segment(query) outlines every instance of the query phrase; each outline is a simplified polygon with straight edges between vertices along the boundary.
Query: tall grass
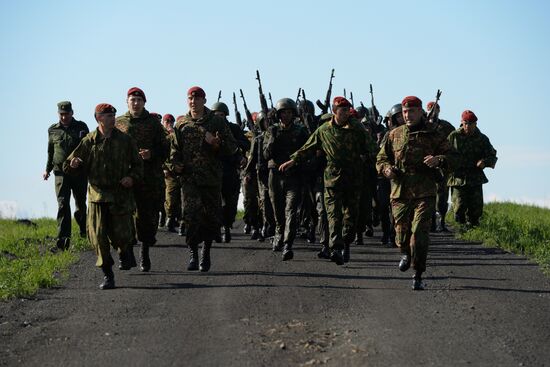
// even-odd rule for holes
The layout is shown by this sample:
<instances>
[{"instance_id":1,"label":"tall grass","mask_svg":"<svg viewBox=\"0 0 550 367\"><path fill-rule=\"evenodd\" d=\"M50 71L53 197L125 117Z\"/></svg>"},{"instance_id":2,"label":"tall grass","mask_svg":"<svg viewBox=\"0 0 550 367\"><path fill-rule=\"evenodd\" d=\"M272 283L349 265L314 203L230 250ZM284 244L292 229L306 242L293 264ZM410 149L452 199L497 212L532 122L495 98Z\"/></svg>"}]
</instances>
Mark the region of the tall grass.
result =
<instances>
[{"instance_id":1,"label":"tall grass","mask_svg":"<svg viewBox=\"0 0 550 367\"><path fill-rule=\"evenodd\" d=\"M479 227L471 229L464 229L458 232L458 237L465 240L483 241L486 245L495 246L514 253L523 254L538 263L546 274L550 274L550 210L534 206L509 203L489 203L484 206L484 213Z\"/></svg>"},{"instance_id":2,"label":"tall grass","mask_svg":"<svg viewBox=\"0 0 550 367\"><path fill-rule=\"evenodd\" d=\"M56 251L56 221L52 219L35 219L36 227L17 223L12 220L0 219L0 299L4 300L9 298L31 296L39 287L51 287L56 285L68 275L67 271L70 265L78 259L78 252L89 247L87 240L79 238L73 235L71 242L71 249L67 251ZM73 234L79 234L78 227L73 222Z\"/></svg>"}]
</instances>

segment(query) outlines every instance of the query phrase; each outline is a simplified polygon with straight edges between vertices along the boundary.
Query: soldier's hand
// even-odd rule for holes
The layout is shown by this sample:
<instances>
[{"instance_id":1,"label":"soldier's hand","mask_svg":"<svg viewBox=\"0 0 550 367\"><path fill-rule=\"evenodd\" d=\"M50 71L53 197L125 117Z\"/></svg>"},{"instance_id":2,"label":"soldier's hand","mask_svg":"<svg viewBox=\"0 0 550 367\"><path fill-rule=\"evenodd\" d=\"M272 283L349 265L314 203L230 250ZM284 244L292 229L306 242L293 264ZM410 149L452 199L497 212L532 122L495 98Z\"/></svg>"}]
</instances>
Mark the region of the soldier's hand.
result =
<instances>
[{"instance_id":1,"label":"soldier's hand","mask_svg":"<svg viewBox=\"0 0 550 367\"><path fill-rule=\"evenodd\" d=\"M283 172L289 169L295 165L295 162L292 160L290 160L284 163L279 166L279 171Z\"/></svg>"},{"instance_id":2,"label":"soldier's hand","mask_svg":"<svg viewBox=\"0 0 550 367\"><path fill-rule=\"evenodd\" d=\"M425 157L423 163L430 167L430 168L434 168L440 165L440 160L438 157L430 155L429 155Z\"/></svg>"},{"instance_id":3,"label":"soldier's hand","mask_svg":"<svg viewBox=\"0 0 550 367\"><path fill-rule=\"evenodd\" d=\"M221 143L221 139L218 132L214 135L207 131L205 135L205 140L208 144L214 146L212 147L217 148L219 147Z\"/></svg>"},{"instance_id":4,"label":"soldier's hand","mask_svg":"<svg viewBox=\"0 0 550 367\"><path fill-rule=\"evenodd\" d=\"M388 167L383 170L383 172L384 176L389 179L395 179L397 177L395 172L394 171L391 167Z\"/></svg>"},{"instance_id":5,"label":"soldier's hand","mask_svg":"<svg viewBox=\"0 0 550 367\"><path fill-rule=\"evenodd\" d=\"M70 167L74 169L78 168L81 164L82 163L82 159L78 158L79 157L75 157L71 159L70 163Z\"/></svg>"},{"instance_id":6,"label":"soldier's hand","mask_svg":"<svg viewBox=\"0 0 550 367\"><path fill-rule=\"evenodd\" d=\"M151 151L148 149L140 149L139 152L139 154L143 160L149 160L151 157Z\"/></svg>"},{"instance_id":7,"label":"soldier's hand","mask_svg":"<svg viewBox=\"0 0 550 367\"><path fill-rule=\"evenodd\" d=\"M48 180L49 176L50 178L50 173L46 171L43 173L43 180Z\"/></svg>"},{"instance_id":8,"label":"soldier's hand","mask_svg":"<svg viewBox=\"0 0 550 367\"><path fill-rule=\"evenodd\" d=\"M486 167L484 162L483 160L479 160L476 164L477 167L481 169L484 169Z\"/></svg>"},{"instance_id":9,"label":"soldier's hand","mask_svg":"<svg viewBox=\"0 0 550 367\"><path fill-rule=\"evenodd\" d=\"M133 179L131 177L127 176L120 180L121 185L126 188L131 188L133 185Z\"/></svg>"}]
</instances>

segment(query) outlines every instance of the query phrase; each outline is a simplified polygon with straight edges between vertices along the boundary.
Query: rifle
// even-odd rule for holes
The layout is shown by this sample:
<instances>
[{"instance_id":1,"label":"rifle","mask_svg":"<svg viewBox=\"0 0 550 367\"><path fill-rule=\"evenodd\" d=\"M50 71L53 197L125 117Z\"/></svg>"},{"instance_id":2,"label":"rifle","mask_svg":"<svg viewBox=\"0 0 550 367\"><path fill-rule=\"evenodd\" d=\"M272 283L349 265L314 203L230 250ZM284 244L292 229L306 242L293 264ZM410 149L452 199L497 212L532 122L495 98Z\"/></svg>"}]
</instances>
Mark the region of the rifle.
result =
<instances>
[{"instance_id":1,"label":"rifle","mask_svg":"<svg viewBox=\"0 0 550 367\"><path fill-rule=\"evenodd\" d=\"M313 118L310 113L307 109L307 101L304 89L301 89L302 99L302 101L303 105L301 109L302 119L305 125L309 135L311 135L313 132L312 126L313 122Z\"/></svg>"},{"instance_id":2,"label":"rifle","mask_svg":"<svg viewBox=\"0 0 550 367\"><path fill-rule=\"evenodd\" d=\"M427 116L427 120L430 121L430 120L435 112L435 111L438 106L438 102L442 93L442 91L438 89L436 95L436 99L434 104L432 108L428 114Z\"/></svg>"},{"instance_id":3,"label":"rifle","mask_svg":"<svg viewBox=\"0 0 550 367\"><path fill-rule=\"evenodd\" d=\"M272 97L270 92L269 91L268 96L270 101L271 109L275 108L274 107Z\"/></svg>"},{"instance_id":4,"label":"rifle","mask_svg":"<svg viewBox=\"0 0 550 367\"><path fill-rule=\"evenodd\" d=\"M348 99L347 98L347 96L346 89L345 87L343 91L344 98Z\"/></svg>"},{"instance_id":5,"label":"rifle","mask_svg":"<svg viewBox=\"0 0 550 367\"><path fill-rule=\"evenodd\" d=\"M218 94L217 102L220 102L221 96L222 91L220 90Z\"/></svg>"},{"instance_id":6,"label":"rifle","mask_svg":"<svg viewBox=\"0 0 550 367\"><path fill-rule=\"evenodd\" d=\"M374 99L372 83L370 85L371 102L373 117L374 120L378 125L379 121L379 116L380 118L378 111L375 106Z\"/></svg>"},{"instance_id":7,"label":"rifle","mask_svg":"<svg viewBox=\"0 0 550 367\"><path fill-rule=\"evenodd\" d=\"M299 88L298 91L296 99L296 104L298 104L300 97L300 93L301 95L302 88Z\"/></svg>"},{"instance_id":8,"label":"rifle","mask_svg":"<svg viewBox=\"0 0 550 367\"><path fill-rule=\"evenodd\" d=\"M236 122L242 130L244 130L244 126L240 112L239 113L238 109L235 92L233 92L233 98L234 110Z\"/></svg>"},{"instance_id":9,"label":"rifle","mask_svg":"<svg viewBox=\"0 0 550 367\"><path fill-rule=\"evenodd\" d=\"M330 104L330 100L332 92L332 80L334 77L334 69L332 69L330 78L329 85L326 95L324 104L319 100L316 101L317 106L320 108L323 114L326 114L331 107Z\"/></svg>"},{"instance_id":10,"label":"rifle","mask_svg":"<svg viewBox=\"0 0 550 367\"><path fill-rule=\"evenodd\" d=\"M259 86L258 86L260 101L261 109L267 116L268 111L268 107L267 102L265 96L263 92L260 76L258 69L256 72L256 81L257 79Z\"/></svg>"},{"instance_id":11,"label":"rifle","mask_svg":"<svg viewBox=\"0 0 550 367\"><path fill-rule=\"evenodd\" d=\"M354 103L353 94L350 90L350 96L352 108L354 108Z\"/></svg>"},{"instance_id":12,"label":"rifle","mask_svg":"<svg viewBox=\"0 0 550 367\"><path fill-rule=\"evenodd\" d=\"M250 111L247 106L246 102L242 89L240 89L240 97L242 98L246 116L247 120L247 125L250 131L251 130L252 130L254 122L253 121L252 115Z\"/></svg>"}]
</instances>

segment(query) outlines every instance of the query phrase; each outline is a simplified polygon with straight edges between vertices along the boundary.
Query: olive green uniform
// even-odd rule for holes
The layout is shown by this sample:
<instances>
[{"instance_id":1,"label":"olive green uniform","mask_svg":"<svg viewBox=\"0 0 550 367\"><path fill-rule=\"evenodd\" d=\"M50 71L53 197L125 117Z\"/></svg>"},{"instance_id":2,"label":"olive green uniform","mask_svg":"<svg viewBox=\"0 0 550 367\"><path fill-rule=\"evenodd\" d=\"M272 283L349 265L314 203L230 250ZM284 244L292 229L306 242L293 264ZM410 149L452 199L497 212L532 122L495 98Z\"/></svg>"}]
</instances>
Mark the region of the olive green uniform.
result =
<instances>
[{"instance_id":1,"label":"olive green uniform","mask_svg":"<svg viewBox=\"0 0 550 367\"><path fill-rule=\"evenodd\" d=\"M111 137L107 139L97 130L87 135L69 157L64 161L63 168L65 172L76 174L87 174L89 182L88 195L89 206L87 223L88 227L88 238L95 250L97 256L96 267L111 267L114 263L110 253L110 247L117 249L120 254L124 252L133 239L135 233L133 215L135 208L134 194L132 188L125 188L119 183L123 177L131 177L134 183L140 181L143 176L143 164L134 141L127 135L113 128ZM82 159L81 167L75 169L70 168L70 162L74 157Z\"/></svg>"},{"instance_id":2,"label":"olive green uniform","mask_svg":"<svg viewBox=\"0 0 550 367\"><path fill-rule=\"evenodd\" d=\"M63 163L67 157L78 145L81 141L89 132L88 126L84 122L73 119L71 123L66 128L59 122L50 126L48 130L48 155L46 167L46 172L49 173L53 171L55 178L55 189L58 205L57 219L58 227L58 239L71 238L71 218L70 197L72 191L75 202L76 209L74 215L76 221L80 228L81 235L86 234L86 199L87 177L84 175L70 176L65 175L63 171Z\"/></svg>"},{"instance_id":3,"label":"olive green uniform","mask_svg":"<svg viewBox=\"0 0 550 367\"><path fill-rule=\"evenodd\" d=\"M449 135L448 139L451 145L459 152L460 158L457 168L449 175L447 183L452 189L453 194L452 201L455 218L458 223L464 224L469 223L473 225L478 225L483 211L483 196L482 185L489 182L482 168L477 167L477 162L482 160L486 167L494 168L497 161L496 151L491 144L488 138L476 127L472 135L466 135L463 128L458 129Z\"/></svg>"},{"instance_id":4,"label":"olive green uniform","mask_svg":"<svg viewBox=\"0 0 550 367\"><path fill-rule=\"evenodd\" d=\"M437 182L436 205L436 211L440 214L443 225L445 222L445 217L448 210L449 188L447 184L447 178L445 173L441 171L440 179ZM449 122L441 119L437 119L434 123L435 129L443 135L443 136L448 137L455 129L453 125Z\"/></svg>"},{"instance_id":5,"label":"olive green uniform","mask_svg":"<svg viewBox=\"0 0 550 367\"><path fill-rule=\"evenodd\" d=\"M396 242L402 253L411 256L413 268L420 273L425 271L429 244L429 232L431 225L431 219L435 209L436 184L438 173L437 169L430 168L423 162L425 157L429 155L438 157L440 161L439 168L451 167L456 159L456 153L450 146L445 136L437 131L434 127L421 122L420 124L412 127L405 125L400 126L390 131L382 145L377 157L377 170L381 175L386 168L392 168L398 177L391 180L391 192L390 197L396 232Z\"/></svg>"}]
</instances>

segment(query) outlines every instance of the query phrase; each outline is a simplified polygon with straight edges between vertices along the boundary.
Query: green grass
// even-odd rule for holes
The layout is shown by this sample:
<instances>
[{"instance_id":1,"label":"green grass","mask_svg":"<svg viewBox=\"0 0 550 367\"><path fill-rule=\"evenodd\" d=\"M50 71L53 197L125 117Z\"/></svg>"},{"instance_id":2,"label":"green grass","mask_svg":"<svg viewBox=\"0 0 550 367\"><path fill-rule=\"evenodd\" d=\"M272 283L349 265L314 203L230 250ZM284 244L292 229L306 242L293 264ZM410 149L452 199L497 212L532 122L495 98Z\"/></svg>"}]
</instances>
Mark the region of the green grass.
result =
<instances>
[{"instance_id":1,"label":"green grass","mask_svg":"<svg viewBox=\"0 0 550 367\"><path fill-rule=\"evenodd\" d=\"M481 241L486 245L498 247L510 252L524 255L538 263L546 274L550 274L550 210L534 206L509 203L489 203L484 206L484 213L479 227L471 229L462 228L457 232L457 237L464 240Z\"/></svg>"},{"instance_id":2,"label":"green grass","mask_svg":"<svg viewBox=\"0 0 550 367\"><path fill-rule=\"evenodd\" d=\"M68 275L69 266L78 259L78 252L89 248L88 241L75 235L71 241L71 247L69 251L55 251L56 245L56 221L52 219L38 219L32 221L37 224L37 228L17 223L12 220L0 219L0 299L4 300L15 297L27 297L35 293L40 288L56 286ZM73 233L79 234L78 227L73 223Z\"/></svg>"}]
</instances>

